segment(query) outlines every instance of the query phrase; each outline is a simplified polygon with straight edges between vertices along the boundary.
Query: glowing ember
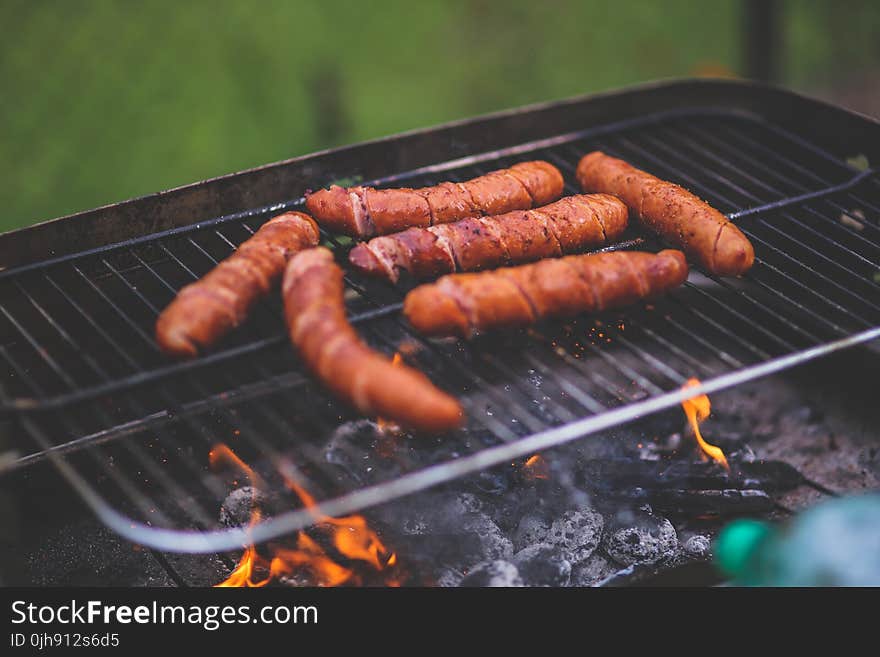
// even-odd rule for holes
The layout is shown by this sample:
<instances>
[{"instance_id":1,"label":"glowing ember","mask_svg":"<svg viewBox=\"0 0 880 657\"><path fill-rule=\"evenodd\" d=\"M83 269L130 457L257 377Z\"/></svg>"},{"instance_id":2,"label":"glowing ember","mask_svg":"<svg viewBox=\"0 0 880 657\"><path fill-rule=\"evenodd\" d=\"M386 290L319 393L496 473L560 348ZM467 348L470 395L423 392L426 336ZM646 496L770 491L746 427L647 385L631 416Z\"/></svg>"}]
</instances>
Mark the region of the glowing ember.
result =
<instances>
[{"instance_id":1,"label":"glowing ember","mask_svg":"<svg viewBox=\"0 0 880 657\"><path fill-rule=\"evenodd\" d=\"M698 424L709 417L711 410L710 400L707 395L703 394L681 402L683 409L693 430L698 444L703 453L721 465L727 470L731 469L722 450L718 447L707 443L703 438ZM684 389L700 385L700 381L695 378L691 378L683 385Z\"/></svg>"},{"instance_id":2,"label":"glowing ember","mask_svg":"<svg viewBox=\"0 0 880 657\"><path fill-rule=\"evenodd\" d=\"M549 468L547 462L538 453L528 458L523 465L522 471L528 479L549 479Z\"/></svg>"},{"instance_id":3,"label":"glowing ember","mask_svg":"<svg viewBox=\"0 0 880 657\"><path fill-rule=\"evenodd\" d=\"M229 577L216 587L263 587L273 580L300 572L308 572L316 584L323 586L336 586L347 583L358 584L361 580L355 571L336 562L328 552L308 534L300 530L296 536L296 548L272 547L270 558L262 557L253 545L248 546ZM326 534L337 552L348 560L364 562L378 572L397 564L396 554L389 551L362 516L356 515L339 518L333 518L314 513L317 523L316 530ZM253 485L257 477L252 469L225 445L217 445L209 454L211 464L215 465L222 461L241 469ZM286 480L286 484L300 499L304 507L311 509L316 506L316 501L303 487L291 480ZM256 493L253 498L249 526L253 526L260 521L260 511L255 507ZM400 585L397 580L388 578L386 584L390 586ZM266 572L266 577L255 579L255 572Z\"/></svg>"},{"instance_id":4,"label":"glowing ember","mask_svg":"<svg viewBox=\"0 0 880 657\"><path fill-rule=\"evenodd\" d=\"M383 435L389 435L393 437L401 432L400 426L391 420L387 420L381 417L377 417L376 422L379 432ZM382 456L389 457L395 450L396 445L392 440L392 444L383 444L379 445L379 451ZM392 361L392 366L400 366L403 362L400 350L394 354Z\"/></svg>"}]
</instances>

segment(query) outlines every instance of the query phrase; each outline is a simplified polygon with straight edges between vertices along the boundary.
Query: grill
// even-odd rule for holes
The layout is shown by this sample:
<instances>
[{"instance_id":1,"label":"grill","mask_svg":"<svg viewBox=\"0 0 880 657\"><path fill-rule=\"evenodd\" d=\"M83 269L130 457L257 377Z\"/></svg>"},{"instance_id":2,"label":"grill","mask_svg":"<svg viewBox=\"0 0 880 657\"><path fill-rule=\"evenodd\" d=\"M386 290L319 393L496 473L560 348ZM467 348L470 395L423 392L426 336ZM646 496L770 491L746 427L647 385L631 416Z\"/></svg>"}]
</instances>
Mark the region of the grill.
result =
<instances>
[{"instance_id":1,"label":"grill","mask_svg":"<svg viewBox=\"0 0 880 657\"><path fill-rule=\"evenodd\" d=\"M393 287L346 270L348 313L367 342L389 355L400 350L439 385L461 398L468 420L466 428L449 436L407 438L389 459L378 454L373 442L346 438L339 430L356 418L311 380L287 342L278 298L262 303L248 322L209 356L188 363L171 363L158 352L151 335L155 318L181 287L204 274L274 214L302 206L302 198L268 204L12 268L0 274L0 354L7 372L2 385L2 422L20 437L18 458L5 467L15 469L47 458L107 525L132 541L166 551L218 552L279 536L314 523L315 512L340 516L670 408L700 391L711 393L880 336L880 181L874 169L853 167L828 142L818 121L823 113L796 96L812 114L785 128L752 87L720 83L701 87L686 109L662 107L675 84L614 97L645 100L624 121L611 114L590 115L603 101L574 101L582 122L577 129L520 143L511 127L533 124L553 108L538 108L478 121L482 128L497 124L507 143L406 170L395 166L412 160L388 158L386 174L365 182L379 186L428 185L444 180L464 180L523 159L548 159L566 175L566 193L578 193L573 173L580 155L597 148L691 189L733 219L755 244L756 266L742 279L718 279L695 269L684 287L661 299L618 312L461 341L428 341L411 332L399 313L406 286ZM229 475L209 468L208 450L225 442L277 491L292 479L317 498L319 509L301 509L296 497L279 496L276 515L248 529L217 529L216 512L229 490ZM326 166L304 185L323 185L379 165L352 166L358 153L342 150L335 169ZM397 139L405 146L448 138L454 127ZM660 249L661 245L633 232L612 248ZM715 97L721 88L743 93L743 107L718 108ZM878 135L876 124L846 115L861 131L868 154ZM161 211L181 224L192 220L188 206L170 201ZM326 234L322 237L345 265L349 241ZM695 375L703 386L683 392L681 386ZM451 141L450 156L463 148Z\"/></svg>"}]
</instances>

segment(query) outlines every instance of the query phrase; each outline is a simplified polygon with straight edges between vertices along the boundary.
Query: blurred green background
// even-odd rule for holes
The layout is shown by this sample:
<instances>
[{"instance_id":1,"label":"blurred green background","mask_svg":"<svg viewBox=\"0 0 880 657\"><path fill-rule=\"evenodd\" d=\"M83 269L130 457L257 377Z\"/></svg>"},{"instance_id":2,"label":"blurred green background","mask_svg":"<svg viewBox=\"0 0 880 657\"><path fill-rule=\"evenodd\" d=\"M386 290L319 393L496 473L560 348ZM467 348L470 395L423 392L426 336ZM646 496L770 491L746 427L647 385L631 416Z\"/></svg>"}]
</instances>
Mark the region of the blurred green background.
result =
<instances>
[{"instance_id":1,"label":"blurred green background","mask_svg":"<svg viewBox=\"0 0 880 657\"><path fill-rule=\"evenodd\" d=\"M749 35L743 0L599 1L390 0L378 2L279 1L48 1L0 0L0 232L64 214L328 147L505 108L673 76L748 74ZM779 83L876 115L880 108L880 0L789 0L777 3L779 26L771 40L779 55L771 76Z\"/></svg>"}]
</instances>

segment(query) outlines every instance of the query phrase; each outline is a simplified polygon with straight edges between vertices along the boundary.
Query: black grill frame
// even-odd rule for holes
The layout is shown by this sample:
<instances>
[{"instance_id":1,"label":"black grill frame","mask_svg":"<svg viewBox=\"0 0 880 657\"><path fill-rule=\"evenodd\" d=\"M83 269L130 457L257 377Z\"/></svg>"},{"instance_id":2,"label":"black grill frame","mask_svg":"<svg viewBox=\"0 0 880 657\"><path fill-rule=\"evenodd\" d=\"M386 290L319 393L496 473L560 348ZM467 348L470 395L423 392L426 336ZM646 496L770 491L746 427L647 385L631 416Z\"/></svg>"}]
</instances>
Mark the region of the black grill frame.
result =
<instances>
[{"instance_id":1,"label":"black grill frame","mask_svg":"<svg viewBox=\"0 0 880 657\"><path fill-rule=\"evenodd\" d=\"M542 156L562 168L571 194L576 157L596 146L694 190L736 221L754 241L760 262L743 281L719 280L695 271L683 292L606 318L598 329L586 319L574 323L578 331L592 326L595 334L581 345L562 324L537 327L529 339L518 333L471 344L422 342L417 360L440 385L454 391L465 381L474 392L465 395L466 409L483 426L447 440L445 460L433 461L414 439L403 451L401 472L365 486L340 481L318 447L336 423L351 416L324 398L300 369L285 341L277 299L263 305L254 319L216 353L193 362L169 364L149 351L152 318L182 284L201 274L277 212L301 206L302 198L240 212L0 273L0 287L24 301L23 307L0 295L0 321L4 321L0 354L10 371L1 403L4 416L37 444L37 450L16 462L18 468L48 456L105 522L134 541L166 550L214 552L277 536L313 523L311 511L291 510L248 530L214 531L211 504L219 504L229 487L203 467L208 445L220 439L218 427L240 430L239 447L269 461L262 475L294 479L318 494L322 512L333 515L350 512L668 408L696 392L713 392L855 344L865 343L880 335L880 283L866 273L880 264L880 184L874 170L858 171L810 139L773 124L759 114L697 107L650 114L380 178L372 182L388 186L467 178L519 159ZM390 353L400 338L412 339L398 315L401 290L347 272L351 317L373 344ZM113 360L73 337L70 320L58 320L48 298L62 304L135 370L112 374ZM296 390L315 402L315 417L299 418L294 429L277 397ZM522 367L532 364L550 390L539 409ZM195 495L161 458L179 459L181 469L197 476L206 495ZM83 308L87 300L103 305L119 324L110 330ZM659 249L661 245L632 231L617 248ZM322 434L319 439L277 442L271 431L294 439L305 435L304 426ZM702 389L680 392L685 374L704 378ZM516 423L502 422L486 412L488 406L509 411ZM348 243L325 234L324 239L343 259ZM65 358L81 358L80 369L64 368ZM840 221L841 213L862 224L862 231ZM694 355L700 351L715 354L719 365ZM232 366L234 375L252 373L244 385L225 370ZM156 485L161 496L145 495L142 488ZM852 214L855 202L864 216Z\"/></svg>"}]
</instances>

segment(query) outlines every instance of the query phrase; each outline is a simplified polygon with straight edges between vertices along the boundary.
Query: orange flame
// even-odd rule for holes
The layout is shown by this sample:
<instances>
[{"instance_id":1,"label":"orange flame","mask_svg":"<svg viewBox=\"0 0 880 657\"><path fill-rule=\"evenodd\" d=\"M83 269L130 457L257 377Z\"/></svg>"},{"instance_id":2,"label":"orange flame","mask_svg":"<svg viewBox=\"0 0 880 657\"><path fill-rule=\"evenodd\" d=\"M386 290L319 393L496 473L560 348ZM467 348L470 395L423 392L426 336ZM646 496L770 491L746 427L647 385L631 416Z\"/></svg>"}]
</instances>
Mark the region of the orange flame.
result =
<instances>
[{"instance_id":1,"label":"orange flame","mask_svg":"<svg viewBox=\"0 0 880 657\"><path fill-rule=\"evenodd\" d=\"M236 453L223 443L219 443L212 448L209 452L209 462L212 467L216 468L223 464L230 465L237 468L242 471L249 480L252 486L256 487L260 485L260 478Z\"/></svg>"},{"instance_id":2,"label":"orange flame","mask_svg":"<svg viewBox=\"0 0 880 657\"><path fill-rule=\"evenodd\" d=\"M316 519L325 526L335 528L331 531L333 544L340 553L350 559L364 561L368 563L378 571L396 562L396 555L389 551L362 516L357 515L335 518L314 514ZM301 486L289 479L285 479L287 486L295 492L307 509L311 509L316 506L315 499Z\"/></svg>"},{"instance_id":3,"label":"orange flame","mask_svg":"<svg viewBox=\"0 0 880 657\"><path fill-rule=\"evenodd\" d=\"M692 428L698 444L703 453L721 465L729 471L730 467L722 450L718 447L707 443L703 438L698 424L709 417L711 410L710 400L707 395L702 394L682 402L683 409ZM684 384L683 389L700 385L700 381L695 378L691 378Z\"/></svg>"},{"instance_id":4,"label":"orange flame","mask_svg":"<svg viewBox=\"0 0 880 657\"><path fill-rule=\"evenodd\" d=\"M321 586L336 586L346 583L359 583L360 579L355 570L339 564L309 535L302 531L297 533L295 549L273 546L271 559L263 558L253 545L248 546L234 569L226 580L215 586L220 587L261 587L283 576L290 576L302 570L310 573L314 581ZM332 544L339 554L353 561L365 562L378 572L397 564L396 554L389 551L362 516L356 515L339 518L326 517L313 512L315 519L321 523L316 529L328 533ZM215 465L222 461L233 465L243 471L253 485L258 478L251 468L228 447L221 444L213 448L209 454L210 464ZM316 501L304 488L289 478L284 482L296 494L308 510L316 506ZM260 513L255 504L254 495L249 526L253 526L260 521ZM254 579L255 571L267 571L265 579ZM397 580L389 578L386 582L390 587L399 585Z\"/></svg>"},{"instance_id":5,"label":"orange flame","mask_svg":"<svg viewBox=\"0 0 880 657\"><path fill-rule=\"evenodd\" d=\"M262 565L263 559L258 555L254 546L249 546L245 551L236 567L225 581L214 586L217 587L261 587L266 585L270 578L255 582L251 579L256 565L258 564Z\"/></svg>"},{"instance_id":6,"label":"orange flame","mask_svg":"<svg viewBox=\"0 0 880 657\"><path fill-rule=\"evenodd\" d=\"M528 479L549 479L549 468L542 455L536 454L528 458L523 465L523 472Z\"/></svg>"}]
</instances>

